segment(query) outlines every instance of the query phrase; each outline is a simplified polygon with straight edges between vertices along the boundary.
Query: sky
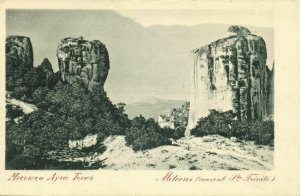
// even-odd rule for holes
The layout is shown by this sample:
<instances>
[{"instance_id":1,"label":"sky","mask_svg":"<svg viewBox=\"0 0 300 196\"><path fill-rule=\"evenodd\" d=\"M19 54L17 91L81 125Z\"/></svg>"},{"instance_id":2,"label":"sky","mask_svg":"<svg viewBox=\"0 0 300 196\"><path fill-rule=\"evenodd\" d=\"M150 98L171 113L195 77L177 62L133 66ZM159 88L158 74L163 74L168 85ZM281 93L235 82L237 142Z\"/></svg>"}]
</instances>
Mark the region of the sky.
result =
<instances>
[{"instance_id":1,"label":"sky","mask_svg":"<svg viewBox=\"0 0 300 196\"><path fill-rule=\"evenodd\" d=\"M273 12L270 10L248 9L250 10L241 9L243 10L213 10L205 9L201 10L197 9L190 9L186 10L178 9L158 9L154 10L148 9L138 9L136 10L113 10L116 12L125 17L128 17L146 27L153 25L159 24L164 25L185 25L190 26L208 23L231 24L237 24L244 25L272 27L273 25Z\"/></svg>"},{"instance_id":2,"label":"sky","mask_svg":"<svg viewBox=\"0 0 300 196\"><path fill-rule=\"evenodd\" d=\"M105 44L108 50L110 58L110 70L104 87L111 100L115 103L119 102L132 103L148 97L155 97L163 99L182 100L188 100L190 95L190 84L192 63L191 50L227 36L227 28L232 24L242 24L243 18L248 17L247 24L243 25L251 30L255 34L262 36L266 42L268 55L267 64L271 66L274 60L274 34L272 26L272 12L257 13L235 10L233 16L224 11L194 10L71 10L8 10L6 16L6 35L21 35L30 37L33 46L34 58L34 66L38 66L45 57L49 59L55 71L58 71L56 52L57 46L61 38L82 36L88 40L99 40Z\"/></svg>"}]
</instances>

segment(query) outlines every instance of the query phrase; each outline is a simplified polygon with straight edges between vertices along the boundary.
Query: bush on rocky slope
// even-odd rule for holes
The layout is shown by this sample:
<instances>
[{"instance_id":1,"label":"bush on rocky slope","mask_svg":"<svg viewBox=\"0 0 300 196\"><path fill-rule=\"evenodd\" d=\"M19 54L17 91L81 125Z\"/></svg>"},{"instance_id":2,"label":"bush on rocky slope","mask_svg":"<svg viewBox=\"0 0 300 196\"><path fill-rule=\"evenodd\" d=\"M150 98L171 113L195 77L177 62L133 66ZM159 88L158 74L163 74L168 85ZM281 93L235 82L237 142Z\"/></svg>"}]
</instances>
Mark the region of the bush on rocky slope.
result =
<instances>
[{"instance_id":1,"label":"bush on rocky slope","mask_svg":"<svg viewBox=\"0 0 300 196\"><path fill-rule=\"evenodd\" d=\"M128 145L132 146L133 150L135 151L149 149L153 148L158 146L171 144L171 142L167 136L163 134L165 130L159 126L157 122L156 122L152 119L151 118L146 120L143 116L138 116L140 117L135 117L132 121L131 126L127 132L126 131L126 135L125 140L127 144Z\"/></svg>"},{"instance_id":2,"label":"bush on rocky slope","mask_svg":"<svg viewBox=\"0 0 300 196\"><path fill-rule=\"evenodd\" d=\"M191 130L191 134L197 136L202 136L216 134L229 138L231 137L235 137L241 140L255 141L256 144L273 145L274 139L274 122L270 120L269 121L265 121L251 120L253 121L245 120L244 121L234 120L235 116L232 111L224 112L219 112L215 110L211 110L209 116L202 118L200 118L195 128Z\"/></svg>"},{"instance_id":3,"label":"bush on rocky slope","mask_svg":"<svg viewBox=\"0 0 300 196\"><path fill-rule=\"evenodd\" d=\"M53 89L48 91L45 96L37 105L40 109L29 114L25 114L23 118L17 123L11 120L6 123L6 155L7 167L13 169L24 168L24 165L17 166L16 164L21 163L19 158L26 157L31 157L35 160L41 159L46 152L53 150L59 150L63 148L67 148L68 140L72 140L81 139L88 134L98 134L102 140L107 136L124 134L126 129L130 127L130 122L127 116L124 112L124 104L119 104L115 105L110 101L105 92L91 93L82 87L80 83L69 84L59 82ZM9 108L9 116L16 116ZM26 168L34 168L34 161L31 166L26 166Z\"/></svg>"}]
</instances>

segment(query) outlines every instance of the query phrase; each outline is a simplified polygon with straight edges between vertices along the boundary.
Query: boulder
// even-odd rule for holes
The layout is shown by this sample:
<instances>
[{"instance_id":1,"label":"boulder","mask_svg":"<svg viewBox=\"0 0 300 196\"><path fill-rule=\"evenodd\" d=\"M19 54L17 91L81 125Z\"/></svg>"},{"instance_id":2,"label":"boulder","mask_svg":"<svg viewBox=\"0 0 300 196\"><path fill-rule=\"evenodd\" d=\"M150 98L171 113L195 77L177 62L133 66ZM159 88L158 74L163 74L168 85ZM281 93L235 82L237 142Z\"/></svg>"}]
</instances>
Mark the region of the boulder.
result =
<instances>
[{"instance_id":1,"label":"boulder","mask_svg":"<svg viewBox=\"0 0 300 196\"><path fill-rule=\"evenodd\" d=\"M236 137L231 137L230 140L232 142L237 142L238 141Z\"/></svg>"}]
</instances>

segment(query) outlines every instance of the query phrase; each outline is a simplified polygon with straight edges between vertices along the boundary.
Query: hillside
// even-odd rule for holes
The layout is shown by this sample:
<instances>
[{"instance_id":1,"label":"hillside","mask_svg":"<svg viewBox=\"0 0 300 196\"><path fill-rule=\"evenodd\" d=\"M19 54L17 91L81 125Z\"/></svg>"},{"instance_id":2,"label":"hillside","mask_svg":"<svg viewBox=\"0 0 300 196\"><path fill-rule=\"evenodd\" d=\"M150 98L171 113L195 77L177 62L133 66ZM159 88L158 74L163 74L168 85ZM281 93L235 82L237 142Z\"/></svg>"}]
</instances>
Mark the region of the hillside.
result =
<instances>
[{"instance_id":1,"label":"hillside","mask_svg":"<svg viewBox=\"0 0 300 196\"><path fill-rule=\"evenodd\" d=\"M110 136L103 141L100 145L104 152L92 153L90 155L82 157L83 156L73 157L68 155L63 161L75 164L88 164L101 163L101 169L126 170L139 169L159 169L208 170L266 170L273 169L273 147L253 144L253 142L236 142L218 135L209 135L211 136L198 137L182 138L176 141L173 140L172 145L161 146L153 149L135 152L131 148L126 145L125 136ZM7 98L7 103L20 106L25 113L31 113L37 109L35 105L29 104L15 99Z\"/></svg>"},{"instance_id":2,"label":"hillside","mask_svg":"<svg viewBox=\"0 0 300 196\"><path fill-rule=\"evenodd\" d=\"M228 139L218 135L212 135L210 136L200 137L182 138L176 141L173 141L173 145L162 146L149 150L135 152L129 147L125 145L124 136L112 136L107 138L103 143L107 148L104 153L93 158L93 160L100 160L105 167L102 169L112 169L116 170L137 169L174 169L193 170L193 169L202 170L268 170L273 169L273 147L256 145L250 142L234 142Z\"/></svg>"},{"instance_id":3,"label":"hillside","mask_svg":"<svg viewBox=\"0 0 300 196\"><path fill-rule=\"evenodd\" d=\"M133 103L125 106L126 113L127 113L130 119L134 118L135 116L139 116L140 114L147 118L153 118L157 121L158 116L163 113L173 108L175 108L181 105L187 101L181 100L169 100L161 99L153 97L147 97L147 98L138 102Z\"/></svg>"}]
</instances>

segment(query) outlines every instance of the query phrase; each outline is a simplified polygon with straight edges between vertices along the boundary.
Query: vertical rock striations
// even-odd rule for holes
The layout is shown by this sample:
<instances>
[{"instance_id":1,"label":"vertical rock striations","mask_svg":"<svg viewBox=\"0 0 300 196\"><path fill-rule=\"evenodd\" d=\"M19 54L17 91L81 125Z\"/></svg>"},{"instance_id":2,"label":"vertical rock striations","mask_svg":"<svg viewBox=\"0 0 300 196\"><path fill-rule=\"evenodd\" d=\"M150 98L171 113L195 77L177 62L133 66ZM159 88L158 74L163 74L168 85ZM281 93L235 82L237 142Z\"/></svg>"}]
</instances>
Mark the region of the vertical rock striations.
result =
<instances>
[{"instance_id":1,"label":"vertical rock striations","mask_svg":"<svg viewBox=\"0 0 300 196\"><path fill-rule=\"evenodd\" d=\"M10 36L6 38L6 46L5 50L6 58L6 75L7 79L15 74L21 77L25 74L27 70L33 68L33 51L30 39L28 37L22 36Z\"/></svg>"},{"instance_id":2,"label":"vertical rock striations","mask_svg":"<svg viewBox=\"0 0 300 196\"><path fill-rule=\"evenodd\" d=\"M267 105L268 103L270 84L269 79L270 75L270 71L266 65L267 52L265 43L262 37L251 34L249 30L243 27L237 26L232 26L228 28L232 36L215 41L210 44L196 49L192 51L194 58L192 85L192 91L190 103L191 104L189 116L188 129L191 129L195 127L199 118L207 116L210 109L214 109L222 111L232 110L236 114L238 119L262 119L267 116L270 110Z\"/></svg>"},{"instance_id":3,"label":"vertical rock striations","mask_svg":"<svg viewBox=\"0 0 300 196\"><path fill-rule=\"evenodd\" d=\"M104 44L97 40L91 41L90 42L85 40L81 37L77 38L72 38L68 37L61 40L58 46L57 53L59 67L63 81L66 81L72 83L79 79L90 92L97 90L103 90L103 86L107 77L109 69L109 57L108 52Z\"/></svg>"},{"instance_id":4,"label":"vertical rock striations","mask_svg":"<svg viewBox=\"0 0 300 196\"><path fill-rule=\"evenodd\" d=\"M272 69L269 73L268 88L268 100L267 104L268 114L274 114L274 62L273 65Z\"/></svg>"},{"instance_id":5,"label":"vertical rock striations","mask_svg":"<svg viewBox=\"0 0 300 196\"><path fill-rule=\"evenodd\" d=\"M52 65L48 59L46 58L45 58L40 65L35 68L37 73L38 79L40 83L41 86L46 86L51 88L55 86L58 81L59 81L60 77L59 78L60 73L59 71L55 73L53 71Z\"/></svg>"},{"instance_id":6,"label":"vertical rock striations","mask_svg":"<svg viewBox=\"0 0 300 196\"><path fill-rule=\"evenodd\" d=\"M31 42L29 37L21 36L9 36L6 40L6 89L10 94L13 98L22 99L23 101L32 102L33 100L33 94L37 89L41 90L43 87L47 87L51 88L55 86L59 79L59 73L54 73L51 64L46 57L40 66L34 67L33 64L33 51Z\"/></svg>"}]
</instances>

